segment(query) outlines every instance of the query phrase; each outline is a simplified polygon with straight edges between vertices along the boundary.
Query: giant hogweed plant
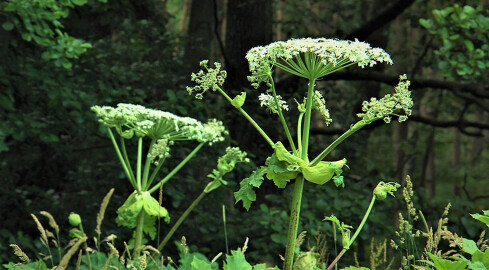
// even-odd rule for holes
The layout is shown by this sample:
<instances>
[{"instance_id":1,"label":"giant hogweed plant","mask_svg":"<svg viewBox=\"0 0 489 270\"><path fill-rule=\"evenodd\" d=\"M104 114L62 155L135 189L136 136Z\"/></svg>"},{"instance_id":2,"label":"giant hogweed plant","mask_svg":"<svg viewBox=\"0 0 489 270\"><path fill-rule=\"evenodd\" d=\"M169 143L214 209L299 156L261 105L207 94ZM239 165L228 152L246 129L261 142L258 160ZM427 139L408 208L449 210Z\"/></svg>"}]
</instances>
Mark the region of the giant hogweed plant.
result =
<instances>
[{"instance_id":1,"label":"giant hogweed plant","mask_svg":"<svg viewBox=\"0 0 489 270\"><path fill-rule=\"evenodd\" d=\"M221 69L221 64L215 62L212 68L206 59L200 63L202 69L197 73L193 73L191 79L197 84L186 89L191 94L195 94L196 99L202 99L204 94L209 91L219 92L250 122L272 148L273 152L264 165L257 168L249 177L241 181L239 191L235 192L236 203L240 201L247 210L256 199L254 188L259 188L265 177L273 181L278 188L284 188L287 184L294 182L284 267L285 270L292 270L296 246L296 240L304 186L305 182L318 185L322 185L333 179L336 186L344 187L342 169L346 166L346 158L335 161L326 161L328 154L347 138L366 125L381 119L387 123L391 122L391 117L397 117L399 122L404 122L410 114L413 103L408 89L409 83L405 75L400 76L400 81L392 94L387 94L382 99L373 98L363 102L362 112L358 113L359 121L352 124L348 130L336 139L316 157L309 156L309 140L312 114L315 110L321 115L326 125L329 125L332 121L323 96L316 88L316 81L324 76L354 65L362 68L371 67L378 63L393 64L389 54L379 48L373 48L368 44L357 40L352 41L318 38L319 39L307 38L275 42L263 47L256 47L249 50L246 56L251 74L248 78L254 88L265 86L265 91L259 95L260 104L272 113L277 115L287 139L286 143L272 140L260 126L244 109L247 93L243 92L235 97L230 97L222 87L226 76L226 71ZM294 125L297 129L295 139L283 114L289 110L289 106L276 91L273 72L276 68L308 80L308 88L303 90L305 95L302 102L296 105L300 115Z\"/></svg>"},{"instance_id":2,"label":"giant hogweed plant","mask_svg":"<svg viewBox=\"0 0 489 270\"><path fill-rule=\"evenodd\" d=\"M134 189L125 202L117 211L116 224L135 230L134 237L132 244L134 257L138 257L140 248L144 245L145 235L155 240L156 232L156 220L161 218L169 224L170 218L168 211L151 195L176 174L205 144L212 144L223 140L227 132L221 122L214 119L204 123L189 117L181 117L168 112L146 108L140 105L126 104L118 104L116 108L108 106L93 106L92 108L99 120L107 129L108 133L127 178ZM227 182L222 177L233 170L236 163L241 162L247 162L246 153L242 152L236 147L227 147L225 155L219 158L217 168L208 176L212 181L206 186L204 190L177 221L163 241L159 246L160 250L165 246L174 232L205 194L209 193ZM185 141L194 140L199 143L192 152L162 179L157 181L158 173L164 163L170 156L170 148L178 141ZM133 139L137 141L137 147L136 160L130 160L125 141Z\"/></svg>"}]
</instances>

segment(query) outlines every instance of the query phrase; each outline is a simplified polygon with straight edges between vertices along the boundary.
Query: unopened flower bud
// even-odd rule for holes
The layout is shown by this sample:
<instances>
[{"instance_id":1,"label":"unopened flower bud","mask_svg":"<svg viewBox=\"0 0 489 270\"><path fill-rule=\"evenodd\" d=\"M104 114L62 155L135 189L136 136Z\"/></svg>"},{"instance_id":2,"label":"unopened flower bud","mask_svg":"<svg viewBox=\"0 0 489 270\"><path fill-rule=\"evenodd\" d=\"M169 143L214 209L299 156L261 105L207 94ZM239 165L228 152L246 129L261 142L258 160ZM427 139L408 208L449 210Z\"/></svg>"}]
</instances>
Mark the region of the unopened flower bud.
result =
<instances>
[{"instance_id":1,"label":"unopened flower bud","mask_svg":"<svg viewBox=\"0 0 489 270\"><path fill-rule=\"evenodd\" d=\"M71 212L68 219L69 219L69 223L73 226L79 226L81 223L81 218L79 214L72 212Z\"/></svg>"}]
</instances>

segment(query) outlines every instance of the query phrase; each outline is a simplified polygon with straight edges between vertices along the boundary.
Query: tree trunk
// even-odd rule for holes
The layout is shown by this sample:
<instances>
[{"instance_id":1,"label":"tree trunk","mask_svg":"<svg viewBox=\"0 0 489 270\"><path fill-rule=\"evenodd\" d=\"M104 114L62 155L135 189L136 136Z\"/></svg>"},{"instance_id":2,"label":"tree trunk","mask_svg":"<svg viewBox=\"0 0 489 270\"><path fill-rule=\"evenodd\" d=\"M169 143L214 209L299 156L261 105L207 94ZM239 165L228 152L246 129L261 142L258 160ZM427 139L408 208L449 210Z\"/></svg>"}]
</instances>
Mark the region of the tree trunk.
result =
<instances>
[{"instance_id":1,"label":"tree trunk","mask_svg":"<svg viewBox=\"0 0 489 270\"><path fill-rule=\"evenodd\" d=\"M228 73L227 85L234 89L239 89L243 87L249 87L249 82L247 81L248 71L248 65L245 58L247 51L253 47L262 45L266 45L272 41L272 26L273 20L272 5L272 1L264 0L247 0L245 1L228 1L227 9L225 50L226 62L226 69Z\"/></svg>"},{"instance_id":2,"label":"tree trunk","mask_svg":"<svg viewBox=\"0 0 489 270\"><path fill-rule=\"evenodd\" d=\"M272 26L273 20L272 5L272 1L264 0L257 0L235 1L229 0L227 6L226 28L225 41L225 61L227 76L225 88L232 97L246 88L252 88L247 79L249 72L248 64L245 58L247 51L253 47L266 45L272 42ZM243 117L236 115L231 117L233 121L229 124L231 137L235 139L249 151L255 153L261 148L266 149L264 141L260 136ZM246 106L259 106L255 95L246 99Z\"/></svg>"},{"instance_id":3,"label":"tree trunk","mask_svg":"<svg viewBox=\"0 0 489 270\"><path fill-rule=\"evenodd\" d=\"M187 33L189 37L185 50L185 54L186 62L193 66L197 66L200 61L205 59L209 59L211 55L211 46L214 35L215 18L214 15L214 0L195 0L191 2L189 23L188 24Z\"/></svg>"},{"instance_id":4,"label":"tree trunk","mask_svg":"<svg viewBox=\"0 0 489 270\"><path fill-rule=\"evenodd\" d=\"M434 159L435 153L435 130L434 127L428 136L427 141L427 145L423 165L422 178L422 182L425 183L425 187L428 193L426 198L434 198L436 195L436 188L435 165Z\"/></svg>"},{"instance_id":5,"label":"tree trunk","mask_svg":"<svg viewBox=\"0 0 489 270\"><path fill-rule=\"evenodd\" d=\"M452 151L451 162L452 170L457 171L459 171L461 164L462 151L461 146L462 148L461 141L461 133L457 128L453 128L452 131L454 139L453 140L452 147ZM454 195L458 197L461 197L462 193L463 177L462 175L455 174L455 182L453 188Z\"/></svg>"}]
</instances>

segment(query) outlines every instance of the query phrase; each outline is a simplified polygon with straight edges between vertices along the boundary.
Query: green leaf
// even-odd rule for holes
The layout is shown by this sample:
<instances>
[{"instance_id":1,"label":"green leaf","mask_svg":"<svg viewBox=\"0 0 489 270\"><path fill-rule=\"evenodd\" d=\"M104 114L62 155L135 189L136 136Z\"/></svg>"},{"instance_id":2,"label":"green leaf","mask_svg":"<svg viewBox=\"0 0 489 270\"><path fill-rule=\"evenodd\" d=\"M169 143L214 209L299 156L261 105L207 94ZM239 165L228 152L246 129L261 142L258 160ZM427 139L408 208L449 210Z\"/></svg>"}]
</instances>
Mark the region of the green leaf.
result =
<instances>
[{"instance_id":1,"label":"green leaf","mask_svg":"<svg viewBox=\"0 0 489 270\"><path fill-rule=\"evenodd\" d=\"M470 262L468 269L475 270L487 270L487 269L483 263L481 262L472 262L471 264Z\"/></svg>"},{"instance_id":2,"label":"green leaf","mask_svg":"<svg viewBox=\"0 0 489 270\"><path fill-rule=\"evenodd\" d=\"M473 254L471 259L473 263L474 262L481 262L487 268L489 268L489 249L486 249L484 253L482 251L478 250Z\"/></svg>"},{"instance_id":3,"label":"green leaf","mask_svg":"<svg viewBox=\"0 0 489 270\"><path fill-rule=\"evenodd\" d=\"M340 269L342 270L369 270L369 268L363 267L350 266L348 267Z\"/></svg>"},{"instance_id":4,"label":"green leaf","mask_svg":"<svg viewBox=\"0 0 489 270\"><path fill-rule=\"evenodd\" d=\"M87 0L71 0L71 1L74 5L81 6L85 5L87 2Z\"/></svg>"},{"instance_id":5,"label":"green leaf","mask_svg":"<svg viewBox=\"0 0 489 270\"><path fill-rule=\"evenodd\" d=\"M191 265L192 269L199 270L212 270L211 263L205 260L202 260L197 257L194 257L191 263Z\"/></svg>"},{"instance_id":6,"label":"green leaf","mask_svg":"<svg viewBox=\"0 0 489 270\"><path fill-rule=\"evenodd\" d=\"M423 18L419 19L419 21L420 25L429 30L433 27L433 22L430 20L428 19L424 19Z\"/></svg>"},{"instance_id":7,"label":"green leaf","mask_svg":"<svg viewBox=\"0 0 489 270\"><path fill-rule=\"evenodd\" d=\"M246 92L241 92L241 94L236 96L231 102L232 105L237 108L241 108L243 105L245 101L246 97Z\"/></svg>"},{"instance_id":8,"label":"green leaf","mask_svg":"<svg viewBox=\"0 0 489 270\"><path fill-rule=\"evenodd\" d=\"M136 221L137 217L143 206L142 200L137 200L136 197L137 192L133 192L126 200L122 206L117 210L117 215L116 222L119 226L123 226L132 229L136 227Z\"/></svg>"},{"instance_id":9,"label":"green leaf","mask_svg":"<svg viewBox=\"0 0 489 270\"><path fill-rule=\"evenodd\" d=\"M157 217L164 218L165 222L170 223L170 218L168 212L165 208L160 206L157 200L153 198L149 192L144 192L140 195L135 190L128 198L122 206L117 210L117 215L116 222L119 226L123 226L132 229L136 227L136 222L139 214L143 209L146 213L147 217L145 220L145 223L146 231L150 232L150 228L146 226L146 223L153 221L153 226L155 221ZM151 216L153 219L149 220Z\"/></svg>"},{"instance_id":10,"label":"green leaf","mask_svg":"<svg viewBox=\"0 0 489 270\"><path fill-rule=\"evenodd\" d=\"M242 253L240 248L237 249L239 250L235 250L231 251L231 255L227 255L226 257L226 261L223 266L223 270L253 270L252 266L247 262L243 253Z\"/></svg>"},{"instance_id":11,"label":"green leaf","mask_svg":"<svg viewBox=\"0 0 489 270\"><path fill-rule=\"evenodd\" d=\"M80 229L76 228L72 228L71 230L70 228L69 234L71 238L75 238L80 239L84 237L85 237L85 235Z\"/></svg>"},{"instance_id":12,"label":"green leaf","mask_svg":"<svg viewBox=\"0 0 489 270\"><path fill-rule=\"evenodd\" d=\"M156 217L164 218L165 222L168 223L170 222L170 219L168 211L164 207L160 206L160 205L156 199L152 197L150 193L148 191L144 191L141 196L143 201L143 207L146 213L147 214L151 216Z\"/></svg>"},{"instance_id":13,"label":"green leaf","mask_svg":"<svg viewBox=\"0 0 489 270\"><path fill-rule=\"evenodd\" d=\"M339 227L341 226L340 222L337 217L332 214L330 217L326 217L322 220L325 221L330 221L334 223Z\"/></svg>"},{"instance_id":14,"label":"green leaf","mask_svg":"<svg viewBox=\"0 0 489 270\"><path fill-rule=\"evenodd\" d=\"M7 21L8 22L4 22L2 25L2 28L7 31L9 31L13 30L14 26L15 25L11 22Z\"/></svg>"},{"instance_id":15,"label":"green leaf","mask_svg":"<svg viewBox=\"0 0 489 270\"><path fill-rule=\"evenodd\" d=\"M467 253L471 255L475 253L478 249L479 250L475 241L469 239L463 238L462 250Z\"/></svg>"},{"instance_id":16,"label":"green leaf","mask_svg":"<svg viewBox=\"0 0 489 270\"><path fill-rule=\"evenodd\" d=\"M347 159L343 159L338 161L333 162L329 162L321 161L316 165L311 167L307 166L309 165L301 167L304 177L307 181L321 185L329 181L337 171L341 169L346 163Z\"/></svg>"},{"instance_id":17,"label":"green leaf","mask_svg":"<svg viewBox=\"0 0 489 270\"><path fill-rule=\"evenodd\" d=\"M244 208L248 211L250 207L252 202L256 200L256 194L253 189L255 187L260 187L262 183L264 178L263 179L264 171L260 168L256 169L249 177L242 180L240 184L240 188L234 195L236 202L242 201Z\"/></svg>"},{"instance_id":18,"label":"green leaf","mask_svg":"<svg viewBox=\"0 0 489 270\"><path fill-rule=\"evenodd\" d=\"M428 253L428 254L430 258L434 263L435 269L438 270L462 270L466 268L466 267L469 263L470 262L466 260L456 261L452 261L440 258L435 255L431 253Z\"/></svg>"},{"instance_id":19,"label":"green leaf","mask_svg":"<svg viewBox=\"0 0 489 270\"><path fill-rule=\"evenodd\" d=\"M62 66L66 69L71 69L72 65L72 64L69 60L65 59L62 59Z\"/></svg>"},{"instance_id":20,"label":"green leaf","mask_svg":"<svg viewBox=\"0 0 489 270\"><path fill-rule=\"evenodd\" d=\"M300 165L304 166L305 162L300 158L296 156L295 156L288 151L281 142L277 142L274 147L274 149L277 159L281 161L284 161L292 165Z\"/></svg>"},{"instance_id":21,"label":"green leaf","mask_svg":"<svg viewBox=\"0 0 489 270\"><path fill-rule=\"evenodd\" d=\"M298 171L288 169L298 169L299 167L295 168L291 168L288 163L284 161L280 161L277 156L275 152L272 156L267 159L266 163L267 167L262 167L268 179L272 180L277 187L281 188L285 188L286 184L291 180L296 178L298 174Z\"/></svg>"},{"instance_id":22,"label":"green leaf","mask_svg":"<svg viewBox=\"0 0 489 270\"><path fill-rule=\"evenodd\" d=\"M253 270L264 270L268 267L267 266L264 262L263 264L258 264L254 266L253 265Z\"/></svg>"},{"instance_id":23,"label":"green leaf","mask_svg":"<svg viewBox=\"0 0 489 270\"><path fill-rule=\"evenodd\" d=\"M474 44L472 43L473 42L467 39L465 39L464 42L466 46L469 51L470 52L474 50Z\"/></svg>"},{"instance_id":24,"label":"green leaf","mask_svg":"<svg viewBox=\"0 0 489 270\"><path fill-rule=\"evenodd\" d=\"M484 210L486 211L483 211L484 215L476 214L471 214L471 216L475 219L488 225L489 225L489 212L488 210Z\"/></svg>"}]
</instances>

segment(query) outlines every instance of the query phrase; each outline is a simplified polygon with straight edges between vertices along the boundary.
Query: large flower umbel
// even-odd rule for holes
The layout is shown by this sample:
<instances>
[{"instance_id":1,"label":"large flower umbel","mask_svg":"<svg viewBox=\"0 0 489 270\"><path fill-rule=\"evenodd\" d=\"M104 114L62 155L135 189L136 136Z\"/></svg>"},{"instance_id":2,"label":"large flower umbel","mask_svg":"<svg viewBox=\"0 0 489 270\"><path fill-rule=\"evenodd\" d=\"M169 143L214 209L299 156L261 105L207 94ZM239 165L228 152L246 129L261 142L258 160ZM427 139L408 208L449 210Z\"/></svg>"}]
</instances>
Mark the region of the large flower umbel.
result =
<instances>
[{"instance_id":1,"label":"large flower umbel","mask_svg":"<svg viewBox=\"0 0 489 270\"><path fill-rule=\"evenodd\" d=\"M247 53L246 58L249 63L250 70L252 74L249 79L254 87L258 87L261 82L269 82L272 67L276 66L288 72L301 77L314 80L349 66L356 64L362 68L369 66L370 67L379 62L393 64L390 55L382 49L378 48L372 48L369 44L364 42L321 38L303 38L301 39L293 39L286 41L275 42L263 47L254 47Z\"/></svg>"},{"instance_id":2,"label":"large flower umbel","mask_svg":"<svg viewBox=\"0 0 489 270\"><path fill-rule=\"evenodd\" d=\"M153 109L149 109L139 105L120 103L117 107L103 106L94 106L91 108L99 118L99 122L110 128L115 128L118 133L123 137L128 139L135 135L139 137L148 137L154 140L159 140L163 139L172 141L181 140L196 140L200 142L207 142L212 143L224 140L224 135L228 133L221 122L211 119L208 123L204 123L192 118L178 116L168 112Z\"/></svg>"}]
</instances>

